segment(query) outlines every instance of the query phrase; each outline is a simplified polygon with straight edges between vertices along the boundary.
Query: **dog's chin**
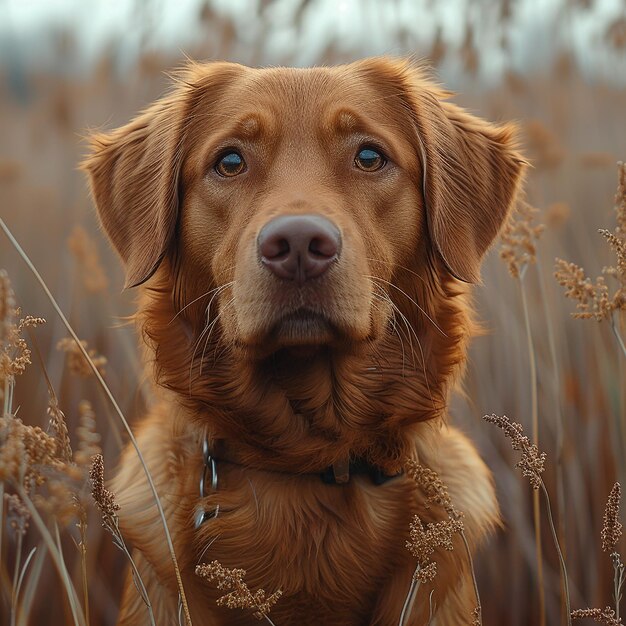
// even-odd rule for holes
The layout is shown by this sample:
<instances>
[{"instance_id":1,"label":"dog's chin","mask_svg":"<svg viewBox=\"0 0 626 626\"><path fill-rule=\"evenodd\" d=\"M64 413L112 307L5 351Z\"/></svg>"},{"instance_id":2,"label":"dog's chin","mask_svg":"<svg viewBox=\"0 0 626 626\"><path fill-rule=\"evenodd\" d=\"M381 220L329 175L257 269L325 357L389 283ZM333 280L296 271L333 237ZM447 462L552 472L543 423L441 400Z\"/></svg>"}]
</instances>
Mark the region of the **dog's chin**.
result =
<instances>
[{"instance_id":1,"label":"dog's chin","mask_svg":"<svg viewBox=\"0 0 626 626\"><path fill-rule=\"evenodd\" d=\"M326 345L333 342L339 333L331 321L322 315L306 309L301 309L283 316L273 326L268 335L270 343L278 345L282 348L308 348Z\"/></svg>"},{"instance_id":2,"label":"dog's chin","mask_svg":"<svg viewBox=\"0 0 626 626\"><path fill-rule=\"evenodd\" d=\"M345 329L331 318L311 310L303 308L284 315L272 323L254 337L242 342L237 342L241 348L245 349L249 356L264 358L279 352L298 358L307 358L321 351L335 350L342 351L353 351L356 345L362 343L362 338L355 337L351 329Z\"/></svg>"}]
</instances>

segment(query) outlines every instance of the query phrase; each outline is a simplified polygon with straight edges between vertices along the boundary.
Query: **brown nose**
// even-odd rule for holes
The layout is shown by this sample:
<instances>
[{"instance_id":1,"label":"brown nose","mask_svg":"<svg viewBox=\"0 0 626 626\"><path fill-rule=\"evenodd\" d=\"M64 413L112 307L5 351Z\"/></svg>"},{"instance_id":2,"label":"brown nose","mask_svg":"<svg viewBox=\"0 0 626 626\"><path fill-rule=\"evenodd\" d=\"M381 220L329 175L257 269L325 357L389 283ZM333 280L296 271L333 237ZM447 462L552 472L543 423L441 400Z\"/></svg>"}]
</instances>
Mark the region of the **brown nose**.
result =
<instances>
[{"instance_id":1,"label":"brown nose","mask_svg":"<svg viewBox=\"0 0 626 626\"><path fill-rule=\"evenodd\" d=\"M330 220L318 215L287 215L272 219L262 228L258 236L258 249L261 262L279 278L294 281L301 285L308 279L322 275L338 257L341 247L341 236L339 230Z\"/></svg>"}]
</instances>

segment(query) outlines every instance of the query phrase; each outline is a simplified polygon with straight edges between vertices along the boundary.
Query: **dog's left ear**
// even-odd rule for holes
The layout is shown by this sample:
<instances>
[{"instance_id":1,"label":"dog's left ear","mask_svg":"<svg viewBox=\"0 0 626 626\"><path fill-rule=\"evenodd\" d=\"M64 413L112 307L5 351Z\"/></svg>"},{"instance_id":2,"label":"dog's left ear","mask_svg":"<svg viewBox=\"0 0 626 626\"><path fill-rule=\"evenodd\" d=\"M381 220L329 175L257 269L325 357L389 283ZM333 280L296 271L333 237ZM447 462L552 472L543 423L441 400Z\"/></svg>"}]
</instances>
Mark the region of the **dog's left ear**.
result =
<instances>
[{"instance_id":1,"label":"dog's left ear","mask_svg":"<svg viewBox=\"0 0 626 626\"><path fill-rule=\"evenodd\" d=\"M413 118L416 132L416 147L420 153L424 175L424 190L429 233L434 245L451 273L460 280L472 283L480 282L480 265L482 258L499 232L514 202L526 162L517 150L514 125L495 126L444 100L450 95L425 78L422 71L406 61L396 61L395 70L403 85L403 99Z\"/></svg>"}]
</instances>

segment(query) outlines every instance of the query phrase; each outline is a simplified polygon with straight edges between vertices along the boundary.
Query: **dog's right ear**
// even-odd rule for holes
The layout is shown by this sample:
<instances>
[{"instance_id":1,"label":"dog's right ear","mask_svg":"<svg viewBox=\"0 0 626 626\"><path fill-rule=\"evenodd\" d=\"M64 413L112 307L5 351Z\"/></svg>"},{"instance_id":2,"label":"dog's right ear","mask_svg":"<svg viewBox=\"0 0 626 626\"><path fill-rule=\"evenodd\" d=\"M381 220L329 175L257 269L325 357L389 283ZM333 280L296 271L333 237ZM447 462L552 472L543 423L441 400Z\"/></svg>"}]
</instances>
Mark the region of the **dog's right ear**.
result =
<instances>
[{"instance_id":1,"label":"dog's right ear","mask_svg":"<svg viewBox=\"0 0 626 626\"><path fill-rule=\"evenodd\" d=\"M81 165L88 174L91 190L102 225L113 245L126 265L126 289L144 283L156 270L172 242L178 216L179 184L187 122L193 118L193 110L206 94L213 94L218 85L241 71L241 66L228 63L214 63L206 65L191 64L180 73L174 89L170 94L152 105L128 124L109 133L96 133L90 137L91 153Z\"/></svg>"},{"instance_id":2,"label":"dog's right ear","mask_svg":"<svg viewBox=\"0 0 626 626\"><path fill-rule=\"evenodd\" d=\"M107 134L98 133L90 137L92 152L81 165L88 174L92 193L101 223L110 240L126 265L126 288L141 284L154 273L166 251L174 231L178 212L178 183L181 161L181 140L185 94L177 90L169 96L155 103L130 123Z\"/></svg>"}]
</instances>

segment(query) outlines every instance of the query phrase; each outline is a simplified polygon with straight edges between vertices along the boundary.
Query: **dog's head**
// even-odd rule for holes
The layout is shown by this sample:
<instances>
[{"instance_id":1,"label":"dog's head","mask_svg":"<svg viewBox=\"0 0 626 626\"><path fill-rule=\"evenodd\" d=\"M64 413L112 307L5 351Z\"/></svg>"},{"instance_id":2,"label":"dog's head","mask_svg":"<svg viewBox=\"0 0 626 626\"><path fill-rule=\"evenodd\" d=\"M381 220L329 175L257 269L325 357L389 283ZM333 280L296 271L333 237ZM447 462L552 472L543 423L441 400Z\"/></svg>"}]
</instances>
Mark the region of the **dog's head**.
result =
<instances>
[{"instance_id":1,"label":"dog's head","mask_svg":"<svg viewBox=\"0 0 626 626\"><path fill-rule=\"evenodd\" d=\"M479 281L479 263L507 216L524 164L514 145L512 127L490 125L445 101L447 95L407 61L379 58L331 68L293 69L252 69L229 63L192 64L181 73L171 94L154 104L127 126L93 138L93 152L85 164L103 227L126 265L128 287L161 279L179 322L186 324L190 347L213 333L225 344L260 359L279 352L301 358L317 350L354 351L354 347L391 341L390 323L406 324L405 338L395 329L399 343L383 355L390 360L415 339L423 344L422 364L436 379L443 349L428 339L426 327L444 326L435 303L452 298L441 285ZM460 332L449 326L439 332L455 342Z\"/></svg>"}]
</instances>

